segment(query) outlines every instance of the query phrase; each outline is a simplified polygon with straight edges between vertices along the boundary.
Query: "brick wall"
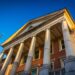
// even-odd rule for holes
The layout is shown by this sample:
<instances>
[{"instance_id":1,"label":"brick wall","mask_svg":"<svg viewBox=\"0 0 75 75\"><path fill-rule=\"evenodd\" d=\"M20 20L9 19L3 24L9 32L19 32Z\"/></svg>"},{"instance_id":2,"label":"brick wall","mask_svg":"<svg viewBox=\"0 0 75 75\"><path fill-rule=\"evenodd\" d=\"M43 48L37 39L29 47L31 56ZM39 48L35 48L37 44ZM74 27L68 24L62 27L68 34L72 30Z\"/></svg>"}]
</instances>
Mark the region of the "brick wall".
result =
<instances>
[{"instance_id":1,"label":"brick wall","mask_svg":"<svg viewBox=\"0 0 75 75\"><path fill-rule=\"evenodd\" d=\"M53 45L55 46L53 46L54 48L53 47L54 52L55 53L51 55L51 60L55 61L54 62L54 69L58 69L61 68L60 59L61 57L65 57L66 53L65 55L65 50L59 51L59 43L57 39L56 42L55 40ZM36 60L32 62L32 66L34 67L35 66L42 66L43 62L43 61L42 57L41 59ZM18 67L17 72L22 70L23 71L25 65L20 65L22 66ZM42 49L43 49L43 48L42 47ZM42 54L43 56L43 53Z\"/></svg>"},{"instance_id":2,"label":"brick wall","mask_svg":"<svg viewBox=\"0 0 75 75\"><path fill-rule=\"evenodd\" d=\"M65 54L65 50L61 50L60 52L59 47L59 43L58 39L54 41L53 46L54 47L53 50L54 50L54 54L51 55L51 59L55 59L53 60L54 64L54 69L58 69L61 68L60 58L65 57L66 53Z\"/></svg>"}]
</instances>

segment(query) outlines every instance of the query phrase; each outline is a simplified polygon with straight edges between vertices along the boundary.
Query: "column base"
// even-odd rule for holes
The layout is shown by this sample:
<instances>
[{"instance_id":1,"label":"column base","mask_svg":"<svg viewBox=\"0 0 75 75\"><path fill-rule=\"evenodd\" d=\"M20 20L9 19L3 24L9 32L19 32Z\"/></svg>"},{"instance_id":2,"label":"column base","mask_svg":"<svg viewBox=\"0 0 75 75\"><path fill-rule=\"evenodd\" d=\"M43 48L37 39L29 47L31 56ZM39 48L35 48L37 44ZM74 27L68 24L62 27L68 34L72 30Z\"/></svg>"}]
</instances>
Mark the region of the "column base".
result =
<instances>
[{"instance_id":1,"label":"column base","mask_svg":"<svg viewBox=\"0 0 75 75\"><path fill-rule=\"evenodd\" d=\"M45 65L47 64L43 65L43 66L40 71L39 74L40 75L49 75L50 69L50 65Z\"/></svg>"},{"instance_id":2,"label":"column base","mask_svg":"<svg viewBox=\"0 0 75 75\"><path fill-rule=\"evenodd\" d=\"M68 56L65 60L64 62L65 66L65 75L75 75L75 56Z\"/></svg>"},{"instance_id":3,"label":"column base","mask_svg":"<svg viewBox=\"0 0 75 75\"><path fill-rule=\"evenodd\" d=\"M24 71L22 75L31 75L29 72L25 71Z\"/></svg>"},{"instance_id":4,"label":"column base","mask_svg":"<svg viewBox=\"0 0 75 75\"><path fill-rule=\"evenodd\" d=\"M73 72L66 72L65 75L75 75L75 71Z\"/></svg>"},{"instance_id":5,"label":"column base","mask_svg":"<svg viewBox=\"0 0 75 75\"><path fill-rule=\"evenodd\" d=\"M4 75L5 72L4 71L0 71L0 75Z\"/></svg>"},{"instance_id":6,"label":"column base","mask_svg":"<svg viewBox=\"0 0 75 75\"><path fill-rule=\"evenodd\" d=\"M10 75L15 75L16 74L16 70L19 64L17 63L19 62L14 62L13 65Z\"/></svg>"}]
</instances>

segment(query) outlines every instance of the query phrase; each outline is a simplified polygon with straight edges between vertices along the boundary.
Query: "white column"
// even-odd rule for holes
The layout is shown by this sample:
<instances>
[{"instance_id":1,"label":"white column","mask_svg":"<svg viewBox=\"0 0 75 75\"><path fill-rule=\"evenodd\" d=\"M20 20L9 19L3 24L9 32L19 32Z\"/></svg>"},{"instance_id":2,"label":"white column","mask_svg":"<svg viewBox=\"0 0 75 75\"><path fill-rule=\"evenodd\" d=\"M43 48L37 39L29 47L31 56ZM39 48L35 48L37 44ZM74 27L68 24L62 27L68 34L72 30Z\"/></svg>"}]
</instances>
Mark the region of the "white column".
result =
<instances>
[{"instance_id":1,"label":"white column","mask_svg":"<svg viewBox=\"0 0 75 75\"><path fill-rule=\"evenodd\" d=\"M50 67L50 44L51 40L50 42L51 37L50 34L50 30L48 28L46 31L45 38L44 51L43 64L43 65L39 73L39 75L49 75Z\"/></svg>"},{"instance_id":2,"label":"white column","mask_svg":"<svg viewBox=\"0 0 75 75\"><path fill-rule=\"evenodd\" d=\"M44 51L43 64L47 64L50 65L50 41L51 37L50 34L50 30L48 28L46 31L45 40Z\"/></svg>"},{"instance_id":3,"label":"white column","mask_svg":"<svg viewBox=\"0 0 75 75\"><path fill-rule=\"evenodd\" d=\"M68 26L66 21L63 21L62 24L62 30L64 41L66 53L66 56L75 56L75 53L72 46L71 37L69 36L71 36L69 32Z\"/></svg>"},{"instance_id":4,"label":"white column","mask_svg":"<svg viewBox=\"0 0 75 75\"><path fill-rule=\"evenodd\" d=\"M64 41L66 54L66 59L64 60L65 66L65 75L75 75L75 53L72 45L71 36L69 31L68 26L66 21L63 21L62 24L62 29Z\"/></svg>"},{"instance_id":5,"label":"white column","mask_svg":"<svg viewBox=\"0 0 75 75\"><path fill-rule=\"evenodd\" d=\"M4 54L4 53L3 51L0 55L0 63L2 61Z\"/></svg>"},{"instance_id":6,"label":"white column","mask_svg":"<svg viewBox=\"0 0 75 75\"><path fill-rule=\"evenodd\" d=\"M7 54L6 60L5 60L0 72L0 75L4 75L7 67L9 65L11 58L13 54L13 49L14 51L13 47L11 48L10 49L8 55Z\"/></svg>"},{"instance_id":7,"label":"white column","mask_svg":"<svg viewBox=\"0 0 75 75\"><path fill-rule=\"evenodd\" d=\"M10 75L15 75L16 74L16 70L19 64L23 50L24 46L24 45L23 41L21 44L20 42L20 46L18 52L14 61L12 69Z\"/></svg>"},{"instance_id":8,"label":"white column","mask_svg":"<svg viewBox=\"0 0 75 75\"><path fill-rule=\"evenodd\" d=\"M31 69L32 63L32 59L34 55L35 46L36 42L36 37L33 37L31 43L28 55L25 68L24 70L24 72L25 70L24 75L28 75L28 72L29 74Z\"/></svg>"},{"instance_id":9,"label":"white column","mask_svg":"<svg viewBox=\"0 0 75 75\"><path fill-rule=\"evenodd\" d=\"M22 55L20 63L20 65L23 65L25 61L24 55Z\"/></svg>"}]
</instances>

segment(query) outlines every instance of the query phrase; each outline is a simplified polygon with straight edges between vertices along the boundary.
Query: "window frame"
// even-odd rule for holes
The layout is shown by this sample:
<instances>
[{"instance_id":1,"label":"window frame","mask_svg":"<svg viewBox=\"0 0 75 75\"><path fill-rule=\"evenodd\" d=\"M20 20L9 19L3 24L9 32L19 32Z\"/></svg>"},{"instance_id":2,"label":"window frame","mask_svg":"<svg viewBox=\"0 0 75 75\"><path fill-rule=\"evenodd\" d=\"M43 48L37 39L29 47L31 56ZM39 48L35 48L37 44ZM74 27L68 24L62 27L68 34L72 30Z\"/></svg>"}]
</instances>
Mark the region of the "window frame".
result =
<instances>
[{"instance_id":1,"label":"window frame","mask_svg":"<svg viewBox=\"0 0 75 75\"><path fill-rule=\"evenodd\" d=\"M51 46L50 50L51 49L50 53L51 55L54 54L54 42L52 40L51 43L50 48Z\"/></svg>"},{"instance_id":2,"label":"window frame","mask_svg":"<svg viewBox=\"0 0 75 75\"><path fill-rule=\"evenodd\" d=\"M36 53L35 55L36 52L34 52L34 55L33 60L38 60L39 58L39 48L38 51L38 58L35 58ZM36 51L36 50L35 49L35 51Z\"/></svg>"},{"instance_id":3,"label":"window frame","mask_svg":"<svg viewBox=\"0 0 75 75\"><path fill-rule=\"evenodd\" d=\"M64 45L64 49L62 46L62 40L63 40L64 43L64 41L65 40L61 39L59 39L59 51L61 51L65 49L65 43Z\"/></svg>"}]
</instances>

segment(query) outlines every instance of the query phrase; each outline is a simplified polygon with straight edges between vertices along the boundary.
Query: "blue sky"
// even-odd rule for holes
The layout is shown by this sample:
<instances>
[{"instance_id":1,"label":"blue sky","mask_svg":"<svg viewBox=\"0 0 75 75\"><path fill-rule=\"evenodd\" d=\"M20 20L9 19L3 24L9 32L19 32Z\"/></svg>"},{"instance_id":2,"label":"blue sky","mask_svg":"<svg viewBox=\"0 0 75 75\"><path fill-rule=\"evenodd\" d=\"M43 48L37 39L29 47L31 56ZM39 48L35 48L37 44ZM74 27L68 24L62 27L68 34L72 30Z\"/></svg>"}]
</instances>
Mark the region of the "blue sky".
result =
<instances>
[{"instance_id":1,"label":"blue sky","mask_svg":"<svg viewBox=\"0 0 75 75\"><path fill-rule=\"evenodd\" d=\"M0 44L3 42L14 33L27 22L32 19L36 18L40 16L45 15L47 14L63 8L66 7L70 12L74 20L75 20L75 0L0 0ZM0 52L2 51L2 47L0 47Z\"/></svg>"}]
</instances>

